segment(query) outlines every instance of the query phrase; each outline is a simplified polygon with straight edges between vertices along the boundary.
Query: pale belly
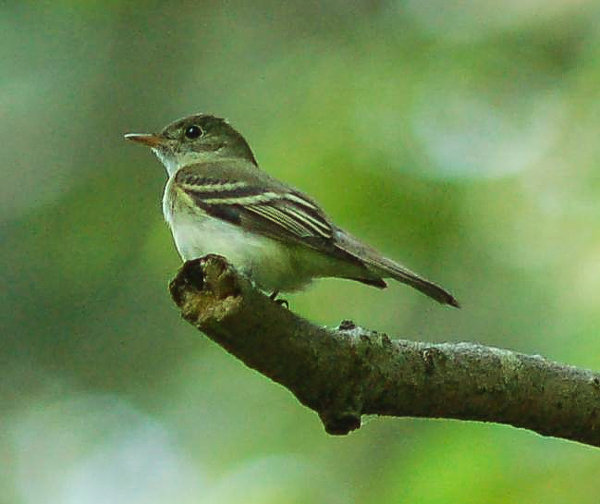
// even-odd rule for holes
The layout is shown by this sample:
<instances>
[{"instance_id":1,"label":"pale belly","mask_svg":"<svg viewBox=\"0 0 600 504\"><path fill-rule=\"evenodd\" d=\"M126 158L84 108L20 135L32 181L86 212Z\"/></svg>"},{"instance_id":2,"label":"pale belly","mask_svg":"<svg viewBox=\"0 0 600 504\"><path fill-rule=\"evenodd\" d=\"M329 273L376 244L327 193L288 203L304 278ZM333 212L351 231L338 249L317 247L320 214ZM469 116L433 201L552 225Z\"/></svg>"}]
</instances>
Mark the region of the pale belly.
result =
<instances>
[{"instance_id":1,"label":"pale belly","mask_svg":"<svg viewBox=\"0 0 600 504\"><path fill-rule=\"evenodd\" d=\"M295 247L285 247L278 241L253 233L246 232L237 226L213 217L193 218L185 211L183 215L172 215L169 223L171 228L176 247L182 259L189 260L201 257L212 253L222 255L242 273L250 278L261 288L268 291L290 291L298 289L309 283L316 272L307 271L305 261L298 261L298 253L303 253Z\"/></svg>"}]
</instances>

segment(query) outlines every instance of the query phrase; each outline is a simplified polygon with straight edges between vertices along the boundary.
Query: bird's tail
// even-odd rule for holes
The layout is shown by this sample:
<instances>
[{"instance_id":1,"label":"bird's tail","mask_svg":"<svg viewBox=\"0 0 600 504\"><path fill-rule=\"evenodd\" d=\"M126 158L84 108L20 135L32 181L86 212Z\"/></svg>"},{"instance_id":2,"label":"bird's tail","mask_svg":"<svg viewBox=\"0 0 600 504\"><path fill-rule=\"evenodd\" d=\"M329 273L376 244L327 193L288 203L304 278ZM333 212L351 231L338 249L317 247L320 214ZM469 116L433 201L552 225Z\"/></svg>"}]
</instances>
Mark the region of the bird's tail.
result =
<instances>
[{"instance_id":1,"label":"bird's tail","mask_svg":"<svg viewBox=\"0 0 600 504\"><path fill-rule=\"evenodd\" d=\"M407 284L442 304L446 304L460 309L460 305L454 296L437 284L425 279L396 262L381 255L376 250L343 231L339 230L336 239L336 246L340 249L360 260L367 269L374 274L383 278L390 277L400 282ZM372 284L380 287L385 286L385 282L381 285L374 283L372 278L370 280ZM358 280L368 284L363 280Z\"/></svg>"},{"instance_id":2,"label":"bird's tail","mask_svg":"<svg viewBox=\"0 0 600 504\"><path fill-rule=\"evenodd\" d=\"M420 276L390 259L383 257L377 257L376 260L368 261L369 266L376 268L384 273L388 273L392 278L403 283L407 284L442 304L446 304L460 309L460 304L453 295L440 286Z\"/></svg>"}]
</instances>

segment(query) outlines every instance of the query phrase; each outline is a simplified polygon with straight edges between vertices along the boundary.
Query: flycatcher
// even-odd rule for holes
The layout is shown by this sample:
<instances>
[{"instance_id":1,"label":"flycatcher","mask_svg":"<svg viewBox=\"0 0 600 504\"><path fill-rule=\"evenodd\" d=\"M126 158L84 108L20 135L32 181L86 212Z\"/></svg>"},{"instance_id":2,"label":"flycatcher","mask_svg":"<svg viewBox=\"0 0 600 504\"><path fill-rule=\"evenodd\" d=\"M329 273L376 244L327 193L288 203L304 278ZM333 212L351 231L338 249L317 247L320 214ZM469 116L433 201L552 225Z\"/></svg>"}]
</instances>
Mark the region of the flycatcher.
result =
<instances>
[{"instance_id":1,"label":"flycatcher","mask_svg":"<svg viewBox=\"0 0 600 504\"><path fill-rule=\"evenodd\" d=\"M447 291L386 257L335 225L314 200L301 192L271 177L260 169L246 140L226 120L205 114L198 114L175 121L158 134L126 134L125 138L149 146L166 168L168 177L163 199L163 214L171 229L177 249L183 260L190 260L212 253L223 255L242 273L254 281L261 289L274 292L299 290L318 277L336 277L354 280L380 288L386 288L385 278L391 278L409 285L441 303L459 307L457 300Z\"/></svg>"}]
</instances>

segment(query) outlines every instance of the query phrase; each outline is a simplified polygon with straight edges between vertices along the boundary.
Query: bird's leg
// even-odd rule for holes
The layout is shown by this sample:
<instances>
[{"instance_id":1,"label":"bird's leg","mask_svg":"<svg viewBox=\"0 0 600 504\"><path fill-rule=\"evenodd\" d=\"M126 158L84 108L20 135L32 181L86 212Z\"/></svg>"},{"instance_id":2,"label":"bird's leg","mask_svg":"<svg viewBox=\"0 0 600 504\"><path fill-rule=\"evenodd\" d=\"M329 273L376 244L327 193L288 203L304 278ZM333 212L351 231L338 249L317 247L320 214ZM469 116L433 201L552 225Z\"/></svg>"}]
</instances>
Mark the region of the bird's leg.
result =
<instances>
[{"instance_id":1,"label":"bird's leg","mask_svg":"<svg viewBox=\"0 0 600 504\"><path fill-rule=\"evenodd\" d=\"M277 299L277 295L279 294L279 290L275 290L269 297L271 300L280 305L285 305L286 308L289 309L289 304L287 300L283 299Z\"/></svg>"}]
</instances>

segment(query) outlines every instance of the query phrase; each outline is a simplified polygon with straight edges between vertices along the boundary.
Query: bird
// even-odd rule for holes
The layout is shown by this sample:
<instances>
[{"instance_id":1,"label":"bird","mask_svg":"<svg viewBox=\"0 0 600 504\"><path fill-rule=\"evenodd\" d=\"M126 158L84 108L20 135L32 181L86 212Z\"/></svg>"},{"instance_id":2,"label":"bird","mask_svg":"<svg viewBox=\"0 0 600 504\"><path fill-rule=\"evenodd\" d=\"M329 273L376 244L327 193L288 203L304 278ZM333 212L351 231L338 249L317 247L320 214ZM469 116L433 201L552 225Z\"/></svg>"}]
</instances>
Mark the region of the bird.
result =
<instances>
[{"instance_id":1,"label":"bird","mask_svg":"<svg viewBox=\"0 0 600 504\"><path fill-rule=\"evenodd\" d=\"M275 297L278 293L298 291L318 278L334 277L352 280L382 289L387 286L385 279L390 278L410 286L440 303L459 308L459 302L447 290L388 258L335 224L314 199L268 174L260 168L247 141L227 120L210 114L199 113L173 121L159 133L128 133L125 138L149 147L163 164L168 174L162 205L164 217L172 232L176 248L184 262L211 254L222 255L242 274L251 279L259 288Z\"/></svg>"}]
</instances>

